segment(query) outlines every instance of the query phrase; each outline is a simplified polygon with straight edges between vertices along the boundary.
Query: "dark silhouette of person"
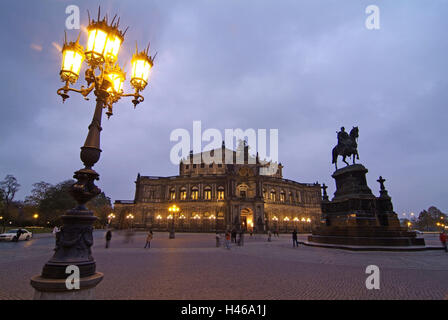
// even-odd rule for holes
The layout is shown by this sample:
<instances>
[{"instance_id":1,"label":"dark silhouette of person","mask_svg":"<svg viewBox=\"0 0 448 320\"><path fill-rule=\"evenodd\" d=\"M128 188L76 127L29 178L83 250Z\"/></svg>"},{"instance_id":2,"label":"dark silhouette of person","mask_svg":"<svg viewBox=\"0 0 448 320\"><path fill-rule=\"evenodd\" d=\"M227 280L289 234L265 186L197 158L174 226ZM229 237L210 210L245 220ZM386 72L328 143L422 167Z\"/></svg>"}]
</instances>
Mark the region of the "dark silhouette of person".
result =
<instances>
[{"instance_id":1,"label":"dark silhouette of person","mask_svg":"<svg viewBox=\"0 0 448 320\"><path fill-rule=\"evenodd\" d=\"M150 248L151 242L153 238L153 234L152 230L150 230L147 235L146 239L146 243L144 248Z\"/></svg>"},{"instance_id":2,"label":"dark silhouette of person","mask_svg":"<svg viewBox=\"0 0 448 320\"><path fill-rule=\"evenodd\" d=\"M106 233L106 246L104 247L108 248L112 237L112 233L111 230L108 230Z\"/></svg>"},{"instance_id":3,"label":"dark silhouette of person","mask_svg":"<svg viewBox=\"0 0 448 320\"><path fill-rule=\"evenodd\" d=\"M292 233L293 247L298 247L298 235L296 230L295 229Z\"/></svg>"},{"instance_id":4,"label":"dark silhouette of person","mask_svg":"<svg viewBox=\"0 0 448 320\"><path fill-rule=\"evenodd\" d=\"M20 228L19 228L16 233L16 237L15 241L18 242L22 233L24 233L22 229Z\"/></svg>"},{"instance_id":5,"label":"dark silhouette of person","mask_svg":"<svg viewBox=\"0 0 448 320\"><path fill-rule=\"evenodd\" d=\"M233 229L231 233L231 241L235 243L237 242L237 233L235 229Z\"/></svg>"}]
</instances>

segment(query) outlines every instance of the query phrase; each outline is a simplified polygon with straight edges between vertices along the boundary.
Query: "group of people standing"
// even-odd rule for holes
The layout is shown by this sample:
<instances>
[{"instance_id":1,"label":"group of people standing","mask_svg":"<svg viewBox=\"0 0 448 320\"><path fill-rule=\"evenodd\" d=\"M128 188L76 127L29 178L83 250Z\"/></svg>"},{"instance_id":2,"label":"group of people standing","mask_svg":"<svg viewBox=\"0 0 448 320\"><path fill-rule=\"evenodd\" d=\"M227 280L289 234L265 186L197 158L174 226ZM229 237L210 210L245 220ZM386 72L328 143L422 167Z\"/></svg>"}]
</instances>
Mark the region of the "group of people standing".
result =
<instances>
[{"instance_id":1,"label":"group of people standing","mask_svg":"<svg viewBox=\"0 0 448 320\"><path fill-rule=\"evenodd\" d=\"M243 246L244 244L244 235L245 231L241 229L238 233L234 228L234 230L225 232L224 241L224 247L230 250L230 246L231 242L236 244L239 246ZM216 232L216 247L220 247L221 245L221 236L219 232ZM252 232L251 235L252 237Z\"/></svg>"},{"instance_id":2,"label":"group of people standing","mask_svg":"<svg viewBox=\"0 0 448 320\"><path fill-rule=\"evenodd\" d=\"M231 243L235 243L239 246L244 246L244 229L237 232L234 228L234 230L225 232L224 241L224 248L231 249ZM447 240L448 238L446 232L442 231L439 238L445 251L448 252ZM146 236L146 242L144 248L151 248L151 242L153 239L153 234L152 230L149 230ZM293 247L299 247L298 234L297 229L292 232L292 237ZM112 233L110 229L105 234L106 243L105 248L109 248L110 242L112 238ZM273 234L269 229L267 235L268 235L267 241L272 242L272 235L279 237L278 231L277 233L275 230ZM216 232L216 247L221 247L221 236L219 232ZM56 236L59 231L60 233L60 228L56 227L53 230L53 234ZM23 230L19 229L17 238L17 240L20 236L19 232ZM252 231L251 234L252 237Z\"/></svg>"},{"instance_id":3,"label":"group of people standing","mask_svg":"<svg viewBox=\"0 0 448 320\"><path fill-rule=\"evenodd\" d=\"M272 233L271 230L268 230L268 236L267 241L270 242L272 241L272 236L280 237L279 236L278 230L274 230Z\"/></svg>"},{"instance_id":4,"label":"group of people standing","mask_svg":"<svg viewBox=\"0 0 448 320\"><path fill-rule=\"evenodd\" d=\"M224 247L228 249L230 249L230 247L231 243L235 243L239 246L243 246L244 244L244 230L242 230L238 232L235 230L231 230L233 231L227 231L225 232L224 241ZM298 238L298 233L295 229L292 233L293 247L298 247L299 243ZM272 241L272 235L279 237L279 235L278 231L270 232L272 231L268 230L267 235L267 241L270 242ZM221 236L219 232L216 232L216 247L220 247L221 245ZM251 235L252 237L252 232Z\"/></svg>"},{"instance_id":5,"label":"group of people standing","mask_svg":"<svg viewBox=\"0 0 448 320\"><path fill-rule=\"evenodd\" d=\"M298 247L299 243L298 238L298 234L297 230L294 230L292 233L293 248L294 247ZM268 231L268 236L267 241L270 242L272 241L272 235L279 237L279 235L278 231L274 231L273 234L269 229Z\"/></svg>"},{"instance_id":6,"label":"group of people standing","mask_svg":"<svg viewBox=\"0 0 448 320\"><path fill-rule=\"evenodd\" d=\"M153 234L152 230L149 230L146 236L146 242L144 248L150 248L151 246L151 242L153 238ZM109 248L110 242L112 238L112 233L110 229L108 229L105 235L106 243L105 248ZM128 240L125 239L125 242L128 242Z\"/></svg>"}]
</instances>

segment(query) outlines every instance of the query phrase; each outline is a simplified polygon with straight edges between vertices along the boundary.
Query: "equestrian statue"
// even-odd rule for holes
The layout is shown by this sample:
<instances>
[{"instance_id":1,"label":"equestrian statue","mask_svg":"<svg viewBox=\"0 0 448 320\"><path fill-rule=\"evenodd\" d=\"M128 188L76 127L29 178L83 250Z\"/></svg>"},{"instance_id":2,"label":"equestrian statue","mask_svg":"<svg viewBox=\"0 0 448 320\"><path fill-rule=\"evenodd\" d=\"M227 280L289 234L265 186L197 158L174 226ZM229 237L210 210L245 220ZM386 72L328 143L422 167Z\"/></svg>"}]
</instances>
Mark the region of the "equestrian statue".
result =
<instances>
[{"instance_id":1,"label":"equestrian statue","mask_svg":"<svg viewBox=\"0 0 448 320\"><path fill-rule=\"evenodd\" d=\"M355 155L359 161L359 157L357 149L357 140L359 131L357 127L353 127L349 134L346 132L344 127L341 127L341 131L337 132L338 144L333 148L332 153L332 161L335 165L337 171L337 159L339 155L342 156L342 161L348 165L350 164L344 159L348 156L348 157L353 156L353 164L355 164Z\"/></svg>"}]
</instances>

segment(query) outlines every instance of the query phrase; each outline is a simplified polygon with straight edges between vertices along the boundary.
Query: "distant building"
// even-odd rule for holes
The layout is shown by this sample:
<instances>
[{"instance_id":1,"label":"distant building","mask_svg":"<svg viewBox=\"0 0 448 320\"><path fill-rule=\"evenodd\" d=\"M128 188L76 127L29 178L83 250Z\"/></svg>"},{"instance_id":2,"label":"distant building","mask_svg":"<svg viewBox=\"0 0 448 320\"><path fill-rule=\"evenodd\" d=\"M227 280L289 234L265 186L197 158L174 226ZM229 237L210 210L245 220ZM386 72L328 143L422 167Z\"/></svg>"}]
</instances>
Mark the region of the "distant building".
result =
<instances>
[{"instance_id":1,"label":"distant building","mask_svg":"<svg viewBox=\"0 0 448 320\"><path fill-rule=\"evenodd\" d=\"M135 196L134 200L115 200L114 209L117 218L116 225L121 228L134 227L152 228L154 230L169 230L174 222L176 231L197 232L211 232L216 230L237 229L253 230L257 232L273 231L286 232L296 229L300 231L309 231L312 225L319 223L321 214L321 198L320 185L295 182L282 177L282 164L272 164L249 155L247 145L240 147L240 151L228 150L223 143L222 148L195 154L191 152L189 157L179 164L179 175L169 177L137 176ZM179 207L180 211L173 215L167 210L173 203ZM221 152L222 161L209 162L207 157L215 156ZM134 218L130 220L130 213ZM229 157L233 160L228 162Z\"/></svg>"}]
</instances>

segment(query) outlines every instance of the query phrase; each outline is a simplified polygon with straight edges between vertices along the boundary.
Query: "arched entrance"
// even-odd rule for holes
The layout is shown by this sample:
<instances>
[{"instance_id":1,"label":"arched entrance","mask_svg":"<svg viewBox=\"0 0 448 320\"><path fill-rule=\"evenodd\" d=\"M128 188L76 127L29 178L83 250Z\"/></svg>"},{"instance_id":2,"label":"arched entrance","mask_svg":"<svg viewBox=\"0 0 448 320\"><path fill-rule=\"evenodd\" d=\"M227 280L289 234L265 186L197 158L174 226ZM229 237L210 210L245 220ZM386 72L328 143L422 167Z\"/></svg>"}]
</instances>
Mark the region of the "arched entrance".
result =
<instances>
[{"instance_id":1,"label":"arched entrance","mask_svg":"<svg viewBox=\"0 0 448 320\"><path fill-rule=\"evenodd\" d=\"M241 228L244 230L249 231L253 231L255 221L254 220L254 213L252 209L251 208L243 207L241 210L240 216L241 218Z\"/></svg>"}]
</instances>

